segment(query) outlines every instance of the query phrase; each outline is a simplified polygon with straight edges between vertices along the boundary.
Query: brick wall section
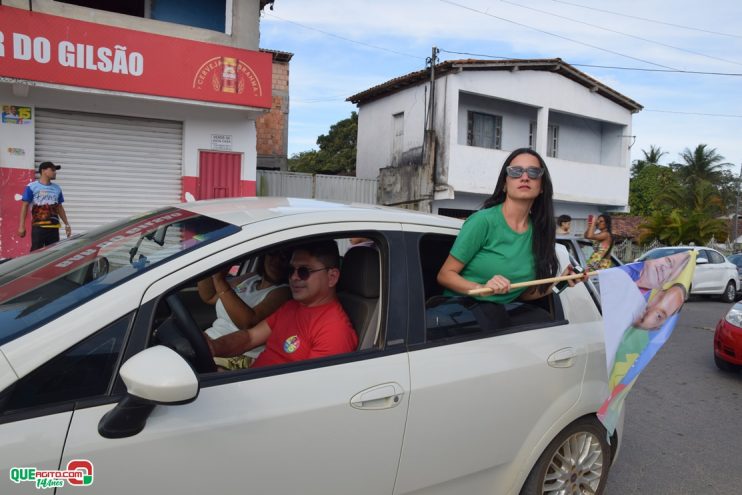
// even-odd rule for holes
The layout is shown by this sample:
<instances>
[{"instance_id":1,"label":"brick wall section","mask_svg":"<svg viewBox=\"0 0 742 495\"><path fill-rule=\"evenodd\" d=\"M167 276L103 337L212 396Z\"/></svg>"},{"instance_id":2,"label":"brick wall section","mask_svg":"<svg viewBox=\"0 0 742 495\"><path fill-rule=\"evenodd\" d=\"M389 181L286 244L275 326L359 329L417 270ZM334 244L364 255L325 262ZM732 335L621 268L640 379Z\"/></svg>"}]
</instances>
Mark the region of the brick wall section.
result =
<instances>
[{"instance_id":1,"label":"brick wall section","mask_svg":"<svg viewBox=\"0 0 742 495\"><path fill-rule=\"evenodd\" d=\"M289 105L289 62L279 61L274 59L273 63L272 106L270 112L259 117L256 122L257 134L257 156L285 159L287 154L288 119Z\"/></svg>"}]
</instances>

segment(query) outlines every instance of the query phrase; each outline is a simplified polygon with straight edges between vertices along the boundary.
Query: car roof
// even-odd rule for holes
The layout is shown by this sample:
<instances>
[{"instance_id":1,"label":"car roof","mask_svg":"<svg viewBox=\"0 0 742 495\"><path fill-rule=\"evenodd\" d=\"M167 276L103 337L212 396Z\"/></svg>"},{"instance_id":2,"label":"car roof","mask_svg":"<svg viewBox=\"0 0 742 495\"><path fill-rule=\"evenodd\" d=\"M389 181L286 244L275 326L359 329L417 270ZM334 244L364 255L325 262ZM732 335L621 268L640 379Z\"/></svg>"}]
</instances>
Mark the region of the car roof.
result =
<instances>
[{"instance_id":1,"label":"car roof","mask_svg":"<svg viewBox=\"0 0 742 495\"><path fill-rule=\"evenodd\" d=\"M717 251L715 248L704 246L678 245L680 246L667 246L657 247L650 250L648 252L654 251L665 250L694 250L707 249Z\"/></svg>"},{"instance_id":2,"label":"car roof","mask_svg":"<svg viewBox=\"0 0 742 495\"><path fill-rule=\"evenodd\" d=\"M173 206L184 210L211 217L241 227L257 222L293 216L312 216L312 222L321 221L351 221L394 222L456 228L460 228L463 220L398 208L358 203L345 203L303 198L277 197L242 197L181 203ZM296 218L298 224L302 218Z\"/></svg>"}]
</instances>

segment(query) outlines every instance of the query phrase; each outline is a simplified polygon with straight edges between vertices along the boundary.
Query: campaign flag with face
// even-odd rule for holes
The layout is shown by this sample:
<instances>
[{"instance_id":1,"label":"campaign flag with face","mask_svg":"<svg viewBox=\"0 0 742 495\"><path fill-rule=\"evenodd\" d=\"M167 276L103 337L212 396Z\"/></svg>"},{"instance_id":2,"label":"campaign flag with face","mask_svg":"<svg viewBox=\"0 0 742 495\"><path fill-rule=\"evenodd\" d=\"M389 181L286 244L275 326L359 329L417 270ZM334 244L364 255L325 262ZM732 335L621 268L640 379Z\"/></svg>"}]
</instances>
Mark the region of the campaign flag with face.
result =
<instances>
[{"instance_id":1,"label":"campaign flag with face","mask_svg":"<svg viewBox=\"0 0 742 495\"><path fill-rule=\"evenodd\" d=\"M678 319L680 310L687 297L695 267L696 251L691 250L664 257L599 271L599 277L605 336L607 369L609 380L608 397L598 411L598 417L611 435L615 429L623 401L640 373L670 336Z\"/></svg>"}]
</instances>

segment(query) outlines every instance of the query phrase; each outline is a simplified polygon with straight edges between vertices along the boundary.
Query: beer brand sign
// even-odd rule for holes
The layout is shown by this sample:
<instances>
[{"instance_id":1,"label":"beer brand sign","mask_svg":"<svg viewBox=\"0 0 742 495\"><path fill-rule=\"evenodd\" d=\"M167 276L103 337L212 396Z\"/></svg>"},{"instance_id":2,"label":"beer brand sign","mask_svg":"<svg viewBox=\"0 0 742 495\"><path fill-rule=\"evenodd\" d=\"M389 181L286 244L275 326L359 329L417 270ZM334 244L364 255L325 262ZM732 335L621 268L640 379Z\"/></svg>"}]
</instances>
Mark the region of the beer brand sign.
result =
<instances>
[{"instance_id":1,"label":"beer brand sign","mask_svg":"<svg viewBox=\"0 0 742 495\"><path fill-rule=\"evenodd\" d=\"M0 6L0 77L11 78L72 86L263 108L271 108L272 58L270 54L102 25L4 6Z\"/></svg>"}]
</instances>

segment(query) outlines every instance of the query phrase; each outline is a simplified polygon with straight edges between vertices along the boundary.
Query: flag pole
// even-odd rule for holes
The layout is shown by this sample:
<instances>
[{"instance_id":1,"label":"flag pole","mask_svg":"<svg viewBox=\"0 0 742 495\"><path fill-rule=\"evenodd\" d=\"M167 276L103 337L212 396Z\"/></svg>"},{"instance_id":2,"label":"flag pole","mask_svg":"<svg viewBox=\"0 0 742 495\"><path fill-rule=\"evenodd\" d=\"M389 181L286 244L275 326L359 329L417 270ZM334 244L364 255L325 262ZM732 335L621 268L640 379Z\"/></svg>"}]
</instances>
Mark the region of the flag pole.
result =
<instances>
[{"instance_id":1,"label":"flag pole","mask_svg":"<svg viewBox=\"0 0 742 495\"><path fill-rule=\"evenodd\" d=\"M598 274L598 271L592 271L585 273L577 273L570 275L566 275L548 278L534 280L512 284L510 287L511 290L520 288L547 284L551 284L563 281L574 280L580 279L586 276L588 277L593 276ZM492 288L486 287L472 289L467 291L467 295L486 295L494 292Z\"/></svg>"}]
</instances>

